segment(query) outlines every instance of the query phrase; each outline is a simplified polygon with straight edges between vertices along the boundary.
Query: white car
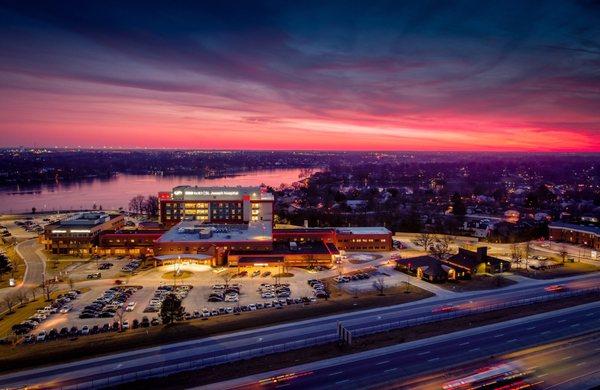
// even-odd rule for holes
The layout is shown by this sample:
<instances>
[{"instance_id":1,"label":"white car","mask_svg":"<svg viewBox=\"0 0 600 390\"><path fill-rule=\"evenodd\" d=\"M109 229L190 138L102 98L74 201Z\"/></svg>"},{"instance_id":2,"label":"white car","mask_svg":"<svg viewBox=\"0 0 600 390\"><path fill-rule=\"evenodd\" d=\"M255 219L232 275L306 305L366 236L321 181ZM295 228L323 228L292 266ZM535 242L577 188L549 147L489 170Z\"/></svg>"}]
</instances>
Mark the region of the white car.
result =
<instances>
[{"instance_id":1,"label":"white car","mask_svg":"<svg viewBox=\"0 0 600 390\"><path fill-rule=\"evenodd\" d=\"M124 330L129 329L129 322L126 320L125 319L122 323L122 329Z\"/></svg>"},{"instance_id":2,"label":"white car","mask_svg":"<svg viewBox=\"0 0 600 390\"><path fill-rule=\"evenodd\" d=\"M274 294L270 292L266 292L266 293L261 294L262 298L266 299L270 299L275 298L275 294Z\"/></svg>"},{"instance_id":3,"label":"white car","mask_svg":"<svg viewBox=\"0 0 600 390\"><path fill-rule=\"evenodd\" d=\"M211 314L209 310L205 308L205 309L202 310L202 317L209 318Z\"/></svg>"},{"instance_id":4,"label":"white car","mask_svg":"<svg viewBox=\"0 0 600 390\"><path fill-rule=\"evenodd\" d=\"M74 306L70 305L66 305L64 306L60 309L60 313L65 314L69 312L72 308Z\"/></svg>"},{"instance_id":5,"label":"white car","mask_svg":"<svg viewBox=\"0 0 600 390\"><path fill-rule=\"evenodd\" d=\"M88 335L90 331L89 326L85 325L81 328L81 331L80 331L82 335Z\"/></svg>"},{"instance_id":6,"label":"white car","mask_svg":"<svg viewBox=\"0 0 600 390\"><path fill-rule=\"evenodd\" d=\"M44 330L40 332L39 332L36 338L36 341L45 341L47 334L45 330Z\"/></svg>"},{"instance_id":7,"label":"white car","mask_svg":"<svg viewBox=\"0 0 600 390\"><path fill-rule=\"evenodd\" d=\"M216 284L212 286L212 289L215 290L220 290L225 289L225 285L221 284Z\"/></svg>"},{"instance_id":8,"label":"white car","mask_svg":"<svg viewBox=\"0 0 600 390\"><path fill-rule=\"evenodd\" d=\"M255 304L249 304L248 307L250 311L256 311L257 309Z\"/></svg>"},{"instance_id":9,"label":"white car","mask_svg":"<svg viewBox=\"0 0 600 390\"><path fill-rule=\"evenodd\" d=\"M128 311L133 311L136 305L136 302L129 302L127 305L127 306L125 310Z\"/></svg>"}]
</instances>

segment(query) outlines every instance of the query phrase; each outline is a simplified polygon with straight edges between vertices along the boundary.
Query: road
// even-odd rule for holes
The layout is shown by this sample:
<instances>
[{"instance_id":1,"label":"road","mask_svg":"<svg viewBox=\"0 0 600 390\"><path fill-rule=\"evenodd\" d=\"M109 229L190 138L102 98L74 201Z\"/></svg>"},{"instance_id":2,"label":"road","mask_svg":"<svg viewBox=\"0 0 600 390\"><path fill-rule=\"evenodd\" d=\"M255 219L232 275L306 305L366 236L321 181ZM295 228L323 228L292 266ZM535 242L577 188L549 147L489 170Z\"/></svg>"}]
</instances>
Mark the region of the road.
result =
<instances>
[{"instance_id":1,"label":"road","mask_svg":"<svg viewBox=\"0 0 600 390\"><path fill-rule=\"evenodd\" d=\"M251 389L255 388L318 389L340 388L353 389L383 388L388 389L441 389L443 383L469 375L476 369L500 362L517 361L525 368L534 369L531 381L546 389L580 385L582 383L600 384L600 379L595 376L598 372L600 343L598 330L600 325L600 301L580 306L504 322L393 346L340 357L275 371L208 385L204 389ZM532 347L550 343L558 339L573 337L587 333L588 336L539 348ZM518 349L519 353L507 354Z\"/></svg>"},{"instance_id":2,"label":"road","mask_svg":"<svg viewBox=\"0 0 600 390\"><path fill-rule=\"evenodd\" d=\"M43 275L45 272L45 260L39 252L43 248L37 241L37 239L29 239L16 245L16 251L24 260L26 264L26 269L22 283L22 287L26 289L41 285L43 281Z\"/></svg>"},{"instance_id":3,"label":"road","mask_svg":"<svg viewBox=\"0 0 600 390\"><path fill-rule=\"evenodd\" d=\"M431 374L421 376L387 388L402 389L413 389L418 390L441 389L444 383L457 378L464 378L485 367L509 362L532 372L525 380L533 385L538 389L551 389L572 390L589 389L600 384L600 333L596 332L582 336L569 338L563 340L521 350L494 358L475 362L457 368L441 370Z\"/></svg>"},{"instance_id":4,"label":"road","mask_svg":"<svg viewBox=\"0 0 600 390\"><path fill-rule=\"evenodd\" d=\"M0 289L0 300L7 294L12 294L21 289L27 290L33 287L41 285L43 280L43 275L45 271L45 260L39 253L41 246L37 241L37 239L28 239L17 244L15 247L17 254L23 258L25 262L26 268L23 281L14 287L9 287Z\"/></svg>"},{"instance_id":5,"label":"road","mask_svg":"<svg viewBox=\"0 0 600 390\"><path fill-rule=\"evenodd\" d=\"M412 303L312 319L262 328L170 344L46 367L28 370L0 376L0 388L48 383L66 385L75 385L79 383L87 383L92 380L102 383L110 378L114 380L134 378L138 372L145 376L151 368L154 373L168 372L178 367L189 367L191 362L202 359L220 362L226 362L228 357L240 355L248 356L248 351L253 350L257 354L278 346L290 349L293 344L304 345L311 339L335 337L337 321L341 321L350 329L357 327L410 319L431 315L432 309L442 304L464 305L470 307L499 303L505 301L532 297L545 294L544 287L557 282L541 281L535 285L461 295L457 298L442 300L429 299ZM595 287L600 281L600 275L588 275L562 279L561 283L572 289Z\"/></svg>"}]
</instances>

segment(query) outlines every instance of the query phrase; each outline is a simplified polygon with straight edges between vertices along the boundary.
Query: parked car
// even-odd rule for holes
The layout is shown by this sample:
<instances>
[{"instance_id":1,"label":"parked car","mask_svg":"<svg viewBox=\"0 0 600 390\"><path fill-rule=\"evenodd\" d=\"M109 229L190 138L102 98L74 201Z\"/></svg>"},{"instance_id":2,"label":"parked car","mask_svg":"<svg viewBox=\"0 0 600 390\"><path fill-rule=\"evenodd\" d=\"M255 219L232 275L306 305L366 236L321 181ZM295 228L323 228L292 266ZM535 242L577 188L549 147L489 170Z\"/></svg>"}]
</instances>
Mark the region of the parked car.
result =
<instances>
[{"instance_id":1,"label":"parked car","mask_svg":"<svg viewBox=\"0 0 600 390\"><path fill-rule=\"evenodd\" d=\"M87 279L99 279L101 278L101 274L100 272L96 272L96 273L89 274L87 275Z\"/></svg>"}]
</instances>

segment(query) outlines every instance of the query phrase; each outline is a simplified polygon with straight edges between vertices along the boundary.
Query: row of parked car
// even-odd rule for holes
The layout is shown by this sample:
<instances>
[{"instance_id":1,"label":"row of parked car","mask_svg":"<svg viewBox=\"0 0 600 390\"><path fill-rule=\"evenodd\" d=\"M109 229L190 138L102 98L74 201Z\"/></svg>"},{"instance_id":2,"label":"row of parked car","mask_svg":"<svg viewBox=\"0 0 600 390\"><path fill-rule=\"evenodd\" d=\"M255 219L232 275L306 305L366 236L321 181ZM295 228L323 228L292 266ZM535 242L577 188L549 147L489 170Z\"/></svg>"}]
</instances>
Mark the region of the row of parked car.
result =
<instances>
[{"instance_id":1,"label":"row of parked car","mask_svg":"<svg viewBox=\"0 0 600 390\"><path fill-rule=\"evenodd\" d=\"M100 270L107 270L111 268L114 264L109 262L104 262L100 264L99 263L98 268Z\"/></svg>"},{"instance_id":2,"label":"row of parked car","mask_svg":"<svg viewBox=\"0 0 600 390\"><path fill-rule=\"evenodd\" d=\"M115 316L116 311L122 308L126 310L126 302L137 290L143 288L140 286L115 286L105 291L102 296L101 296L85 307L78 317L82 319L91 318L111 318Z\"/></svg>"},{"instance_id":3,"label":"row of parked car","mask_svg":"<svg viewBox=\"0 0 600 390\"><path fill-rule=\"evenodd\" d=\"M306 282L313 288L313 293L315 297L316 298L320 298L325 299L329 298L330 294L326 286L321 280L315 279L310 279Z\"/></svg>"},{"instance_id":4,"label":"row of parked car","mask_svg":"<svg viewBox=\"0 0 600 390\"><path fill-rule=\"evenodd\" d=\"M44 227L37 223L33 220L26 220L24 221L15 221L15 225L19 226L20 227L24 230L28 232L34 232L40 234L44 232Z\"/></svg>"},{"instance_id":5,"label":"row of parked car","mask_svg":"<svg viewBox=\"0 0 600 390\"><path fill-rule=\"evenodd\" d=\"M258 287L258 292L260 292L263 299L284 298L289 298L291 295L291 290L288 283L270 285L272 284L263 283Z\"/></svg>"},{"instance_id":6,"label":"row of parked car","mask_svg":"<svg viewBox=\"0 0 600 390\"><path fill-rule=\"evenodd\" d=\"M247 312L270 308L283 308L284 306L298 304L316 302L316 298L312 297L304 297L300 298L292 298L273 300L270 302L251 303L247 305L240 305L232 307L222 307L211 309L205 308L201 310L197 310L192 313L186 313L184 319L203 318L213 317L220 315L236 313Z\"/></svg>"},{"instance_id":7,"label":"row of parked car","mask_svg":"<svg viewBox=\"0 0 600 390\"><path fill-rule=\"evenodd\" d=\"M150 300L148 306L144 310L145 313L150 312L159 312L162 306L163 301L168 294L172 293L181 300L185 299L191 290L192 286L188 285L183 285L174 287L169 285L158 286L153 296Z\"/></svg>"},{"instance_id":8,"label":"row of parked car","mask_svg":"<svg viewBox=\"0 0 600 390\"><path fill-rule=\"evenodd\" d=\"M140 267L141 263L141 260L137 259L129 262L122 267L121 271L126 272L132 272L136 270Z\"/></svg>"},{"instance_id":9,"label":"row of parked car","mask_svg":"<svg viewBox=\"0 0 600 390\"><path fill-rule=\"evenodd\" d=\"M208 302L238 302L240 293L240 286L235 283L233 284L224 285L222 284L216 284L212 286L212 291L209 295Z\"/></svg>"},{"instance_id":10,"label":"row of parked car","mask_svg":"<svg viewBox=\"0 0 600 390\"><path fill-rule=\"evenodd\" d=\"M88 335L119 331L120 329L124 331L131 328L134 329L160 325L160 320L156 317L149 319L148 317L144 316L141 321L135 318L130 324L128 320L123 320L121 326L118 321L101 325L95 325L91 326L85 325L79 329L77 326L68 327L64 327L59 330L56 328L50 329L49 331L43 330L36 335L34 334L28 334L23 339L23 343L29 344L36 342L42 342L65 338L72 337L84 336Z\"/></svg>"},{"instance_id":11,"label":"row of parked car","mask_svg":"<svg viewBox=\"0 0 600 390\"><path fill-rule=\"evenodd\" d=\"M37 327L51 316L58 313L66 313L71 310L72 306L70 302L76 299L81 292L78 290L73 290L65 294L61 294L48 305L41 309L38 309L35 314L31 316L26 320L18 324L13 325L12 329L15 334L20 335L28 333Z\"/></svg>"},{"instance_id":12,"label":"row of parked car","mask_svg":"<svg viewBox=\"0 0 600 390\"><path fill-rule=\"evenodd\" d=\"M353 281L368 279L372 276L367 273L356 273L356 274L344 276L342 275L334 277L333 280L338 283L345 283Z\"/></svg>"}]
</instances>

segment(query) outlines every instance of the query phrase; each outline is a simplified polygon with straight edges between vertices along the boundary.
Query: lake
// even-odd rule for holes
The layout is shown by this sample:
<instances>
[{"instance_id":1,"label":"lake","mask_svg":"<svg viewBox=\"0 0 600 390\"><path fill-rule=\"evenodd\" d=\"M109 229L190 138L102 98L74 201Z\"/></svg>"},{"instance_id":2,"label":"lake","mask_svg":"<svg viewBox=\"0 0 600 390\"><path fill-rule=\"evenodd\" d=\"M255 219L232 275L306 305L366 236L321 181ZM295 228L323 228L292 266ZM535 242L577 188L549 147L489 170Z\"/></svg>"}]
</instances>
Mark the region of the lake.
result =
<instances>
[{"instance_id":1,"label":"lake","mask_svg":"<svg viewBox=\"0 0 600 390\"><path fill-rule=\"evenodd\" d=\"M283 183L290 184L299 180L303 169L277 169L275 170L263 170L243 172L234 176L215 178L201 178L194 176L165 176L120 174L110 179L91 179L77 182L41 185L34 187L24 187L0 188L0 213L9 213L30 212L32 207L36 207L38 212L64 210L72 210L91 209L94 204L101 206L106 210L122 207L126 209L130 199L136 195L155 195L160 191L169 191L174 187L180 185L219 186L257 186L263 183L270 186L276 187Z\"/></svg>"}]
</instances>

